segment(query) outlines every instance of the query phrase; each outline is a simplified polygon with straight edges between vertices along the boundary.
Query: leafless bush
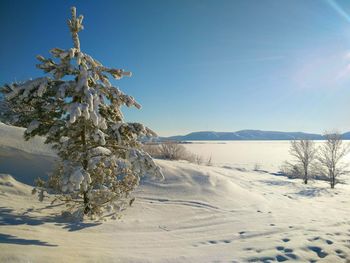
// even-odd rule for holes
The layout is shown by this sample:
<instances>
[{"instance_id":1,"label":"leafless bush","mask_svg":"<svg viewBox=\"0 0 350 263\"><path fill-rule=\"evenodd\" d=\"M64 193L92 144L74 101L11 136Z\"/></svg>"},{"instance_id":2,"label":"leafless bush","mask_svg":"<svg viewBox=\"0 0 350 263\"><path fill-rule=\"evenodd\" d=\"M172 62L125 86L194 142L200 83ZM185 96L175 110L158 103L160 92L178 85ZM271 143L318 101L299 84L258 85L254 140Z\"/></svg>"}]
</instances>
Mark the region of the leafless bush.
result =
<instances>
[{"instance_id":1,"label":"leafless bush","mask_svg":"<svg viewBox=\"0 0 350 263\"><path fill-rule=\"evenodd\" d=\"M160 149L160 145L158 144L156 144L152 143L152 144L147 143L143 145L143 150L153 157L154 158L160 158L161 160L162 156L161 151Z\"/></svg>"},{"instance_id":2,"label":"leafless bush","mask_svg":"<svg viewBox=\"0 0 350 263\"><path fill-rule=\"evenodd\" d=\"M156 158L170 160L187 160L191 162L196 162L196 156L191 154L186 150L184 146L178 143L178 142L169 141L167 142L163 142L159 144L144 144L144 145L143 149L153 157Z\"/></svg>"},{"instance_id":3,"label":"leafless bush","mask_svg":"<svg viewBox=\"0 0 350 263\"><path fill-rule=\"evenodd\" d=\"M164 159L173 160L186 160L187 152L184 146L176 142L174 142L168 141L170 142L165 142L160 145L160 150L161 154Z\"/></svg>"},{"instance_id":4,"label":"leafless bush","mask_svg":"<svg viewBox=\"0 0 350 263\"><path fill-rule=\"evenodd\" d=\"M212 162L212 156L210 156L206 164L208 166L212 166L213 165Z\"/></svg>"},{"instance_id":5,"label":"leafless bush","mask_svg":"<svg viewBox=\"0 0 350 263\"><path fill-rule=\"evenodd\" d=\"M204 161L203 162L203 157L199 155L195 155L195 163L199 165L201 165Z\"/></svg>"},{"instance_id":6,"label":"leafless bush","mask_svg":"<svg viewBox=\"0 0 350 263\"><path fill-rule=\"evenodd\" d=\"M281 173L289 178L300 178L302 173L302 166L301 168L300 164L293 164L286 161L286 162L283 163L280 168Z\"/></svg>"},{"instance_id":7,"label":"leafless bush","mask_svg":"<svg viewBox=\"0 0 350 263\"><path fill-rule=\"evenodd\" d=\"M159 144L144 144L144 145L143 149L153 157L156 158L168 160L183 160L200 165L204 163L205 162L202 156L194 154L188 152L184 146L177 142L171 141L167 141L169 142L163 142ZM208 160L207 165L212 165L211 156Z\"/></svg>"},{"instance_id":8,"label":"leafless bush","mask_svg":"<svg viewBox=\"0 0 350 263\"><path fill-rule=\"evenodd\" d=\"M299 163L292 163L285 161L280 167L280 171L281 173L289 178L294 179L298 178L303 179L304 177L304 173L303 175L304 170L303 166ZM315 162L311 164L310 165L308 169L308 180L312 179L323 180L328 181L328 176L326 176L324 172L320 167L320 165L316 162Z\"/></svg>"},{"instance_id":9,"label":"leafless bush","mask_svg":"<svg viewBox=\"0 0 350 263\"><path fill-rule=\"evenodd\" d=\"M259 163L255 163L254 166L254 171L258 171L261 170L261 165Z\"/></svg>"}]
</instances>

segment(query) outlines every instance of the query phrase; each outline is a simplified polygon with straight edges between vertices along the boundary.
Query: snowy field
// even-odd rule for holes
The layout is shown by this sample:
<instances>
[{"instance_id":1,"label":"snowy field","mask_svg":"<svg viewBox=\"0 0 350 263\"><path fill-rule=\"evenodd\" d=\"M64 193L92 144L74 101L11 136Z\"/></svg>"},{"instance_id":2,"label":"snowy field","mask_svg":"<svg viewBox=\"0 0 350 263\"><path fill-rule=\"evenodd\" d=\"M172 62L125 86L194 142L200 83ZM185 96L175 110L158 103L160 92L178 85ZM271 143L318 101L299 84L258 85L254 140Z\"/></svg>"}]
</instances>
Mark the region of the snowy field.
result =
<instances>
[{"instance_id":1,"label":"snowy field","mask_svg":"<svg viewBox=\"0 0 350 263\"><path fill-rule=\"evenodd\" d=\"M189 141L189 144L183 144L188 151L202 157L204 163L208 161L211 157L211 162L217 166L222 166L246 169L250 170L258 168L260 170L265 170L271 172L277 172L280 168L281 164L286 161L293 161L293 158L289 155L290 141L283 140L285 141ZM350 163L350 155L347 155L344 160ZM323 141L316 141L316 147L321 145ZM350 143L345 140L346 145Z\"/></svg>"},{"instance_id":2,"label":"snowy field","mask_svg":"<svg viewBox=\"0 0 350 263\"><path fill-rule=\"evenodd\" d=\"M119 220L109 220L105 222L73 222L61 217L59 213L63 208L61 204L53 205L48 201L41 203L31 195L31 187L28 185L36 175L43 175L50 169L55 155L38 138L33 142L24 142L21 137L21 129L0 124L0 208L0 262L282 262L286 261L303 262L350 262L350 184L338 184L333 191L326 182L312 181L306 186L298 179L293 180L280 176L273 175L283 161L289 158L288 149L288 142L255 142L199 143L185 145L190 151L207 157L211 155L215 166L196 165L183 162L157 161L164 173L165 180L161 182L144 179L135 194L137 198L132 207L127 210ZM264 171L254 171L255 164L259 164Z\"/></svg>"}]
</instances>

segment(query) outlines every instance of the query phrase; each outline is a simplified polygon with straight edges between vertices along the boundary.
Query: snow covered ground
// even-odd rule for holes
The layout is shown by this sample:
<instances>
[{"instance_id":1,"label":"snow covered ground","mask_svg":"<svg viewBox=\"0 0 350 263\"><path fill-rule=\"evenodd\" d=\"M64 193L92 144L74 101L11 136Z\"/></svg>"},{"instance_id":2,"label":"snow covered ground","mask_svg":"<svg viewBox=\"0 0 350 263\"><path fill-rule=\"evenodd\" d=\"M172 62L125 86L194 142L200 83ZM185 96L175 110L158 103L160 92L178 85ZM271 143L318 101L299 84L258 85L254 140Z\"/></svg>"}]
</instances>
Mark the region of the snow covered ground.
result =
<instances>
[{"instance_id":1,"label":"snow covered ground","mask_svg":"<svg viewBox=\"0 0 350 263\"><path fill-rule=\"evenodd\" d=\"M50 205L49 200L41 203L31 195L31 187L26 184L37 174L44 175L50 168L54 159L53 154L38 137L35 142L24 142L21 138L21 129L0 124L0 173L4 173L0 177L0 262L273 262L293 261L298 262L350 262L350 184L338 184L334 190L329 189L327 182L312 181L306 186L299 180L292 180L273 174L280 161L288 157L288 148L284 142L270 142L271 151L261 156L261 166L268 171L254 171L252 165L260 158L244 154L242 148L253 151L262 147L262 142L242 142L241 148L228 159L220 160L214 158L228 155L213 151L212 145L201 152L212 152L214 162L229 164L225 167L201 166L184 162L156 161L161 167L166 179L161 182L145 179L135 194L137 198L132 207L127 210L119 220L102 222L73 222L63 218L59 214L63 205ZM208 143L199 146L208 147ZM196 145L189 145L193 150Z\"/></svg>"}]
</instances>

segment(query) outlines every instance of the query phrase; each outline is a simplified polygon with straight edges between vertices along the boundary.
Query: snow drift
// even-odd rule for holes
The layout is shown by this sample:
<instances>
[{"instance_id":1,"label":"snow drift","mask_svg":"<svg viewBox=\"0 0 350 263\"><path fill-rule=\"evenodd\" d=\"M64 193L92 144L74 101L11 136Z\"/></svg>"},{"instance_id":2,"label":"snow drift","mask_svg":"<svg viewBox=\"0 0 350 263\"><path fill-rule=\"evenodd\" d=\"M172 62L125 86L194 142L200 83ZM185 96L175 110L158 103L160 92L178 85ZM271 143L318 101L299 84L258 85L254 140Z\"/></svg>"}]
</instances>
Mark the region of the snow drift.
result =
<instances>
[{"instance_id":1,"label":"snow drift","mask_svg":"<svg viewBox=\"0 0 350 263\"><path fill-rule=\"evenodd\" d=\"M292 261L303 262L315 260L319 262L345 262L350 259L349 235L350 231L350 187L346 184L337 185L336 189L330 190L327 183L314 181L305 186L300 180L292 180L261 171L252 171L241 169L200 166L184 162L156 161L161 167L166 180L160 182L144 177L141 186L135 191L136 200L131 208L125 211L120 219L115 221L97 222L93 221L75 222L60 215L62 204L50 204L49 200L41 203L31 194L31 187L24 183L36 174L48 172L55 157L51 150L38 138L30 142L23 142L21 129L0 124L1 146L0 177L0 262L9 262L186 262L273 262ZM4 175L5 171L6 167L12 167L11 175Z\"/></svg>"}]
</instances>

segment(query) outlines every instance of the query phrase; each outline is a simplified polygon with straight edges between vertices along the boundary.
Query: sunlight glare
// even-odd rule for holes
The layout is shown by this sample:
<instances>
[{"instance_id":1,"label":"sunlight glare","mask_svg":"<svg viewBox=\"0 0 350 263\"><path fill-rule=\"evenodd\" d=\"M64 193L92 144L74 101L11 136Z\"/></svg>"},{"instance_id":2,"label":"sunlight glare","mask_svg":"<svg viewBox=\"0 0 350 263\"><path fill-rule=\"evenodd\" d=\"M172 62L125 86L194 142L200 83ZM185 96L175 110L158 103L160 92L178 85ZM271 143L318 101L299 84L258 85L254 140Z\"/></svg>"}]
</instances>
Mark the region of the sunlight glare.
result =
<instances>
[{"instance_id":1,"label":"sunlight glare","mask_svg":"<svg viewBox=\"0 0 350 263\"><path fill-rule=\"evenodd\" d=\"M326 0L326 1L339 15L345 19L350 23L350 17L345 11L337 2L336 0Z\"/></svg>"}]
</instances>

